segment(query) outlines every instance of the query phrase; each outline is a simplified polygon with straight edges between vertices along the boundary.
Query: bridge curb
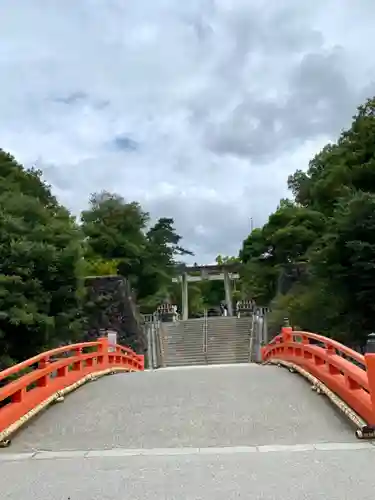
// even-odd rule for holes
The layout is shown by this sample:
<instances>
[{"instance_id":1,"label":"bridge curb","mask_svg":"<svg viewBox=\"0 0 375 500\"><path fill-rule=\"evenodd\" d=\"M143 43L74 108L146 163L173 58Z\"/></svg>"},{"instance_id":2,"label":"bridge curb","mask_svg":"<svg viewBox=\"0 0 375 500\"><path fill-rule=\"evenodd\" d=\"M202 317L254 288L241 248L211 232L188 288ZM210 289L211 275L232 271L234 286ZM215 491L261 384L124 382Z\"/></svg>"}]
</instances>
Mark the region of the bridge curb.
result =
<instances>
[{"instance_id":1,"label":"bridge curb","mask_svg":"<svg viewBox=\"0 0 375 500\"><path fill-rule=\"evenodd\" d=\"M312 390L314 390L319 394L325 394L332 403L355 425L356 429L355 434L358 439L375 439L375 432L368 423L364 420L348 405L322 382L317 378L301 367L291 362L280 359L271 359L261 364L266 365L271 364L286 368L292 373L297 372L309 381L312 385Z\"/></svg>"},{"instance_id":2,"label":"bridge curb","mask_svg":"<svg viewBox=\"0 0 375 500\"><path fill-rule=\"evenodd\" d=\"M5 448L11 445L11 438L18 430L44 410L48 408L51 404L63 402L66 395L74 391L88 382L96 380L104 376L114 374L118 372L132 372L139 371L123 367L112 367L108 369L96 372L90 373L74 383L56 392L43 401L15 422L0 432L0 448Z\"/></svg>"}]
</instances>

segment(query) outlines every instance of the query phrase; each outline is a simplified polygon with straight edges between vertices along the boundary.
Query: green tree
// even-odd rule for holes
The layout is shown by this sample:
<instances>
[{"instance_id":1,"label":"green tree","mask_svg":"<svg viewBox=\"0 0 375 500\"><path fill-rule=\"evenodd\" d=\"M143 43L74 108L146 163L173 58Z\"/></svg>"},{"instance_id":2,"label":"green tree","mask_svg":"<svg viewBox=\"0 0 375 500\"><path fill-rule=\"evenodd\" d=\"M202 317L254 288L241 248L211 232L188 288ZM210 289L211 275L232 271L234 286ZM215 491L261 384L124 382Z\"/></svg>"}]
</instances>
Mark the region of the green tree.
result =
<instances>
[{"instance_id":1,"label":"green tree","mask_svg":"<svg viewBox=\"0 0 375 500\"><path fill-rule=\"evenodd\" d=\"M343 199L335 211L327 232L321 242L320 246L312 256L312 263L317 276L320 281L326 281L332 294L339 292L342 304L340 314L341 319L345 324L345 328L351 341L357 339L362 342L367 334L374 330L375 318L375 305L374 301L375 283L375 194L360 191L347 200Z\"/></svg>"},{"instance_id":2,"label":"green tree","mask_svg":"<svg viewBox=\"0 0 375 500\"><path fill-rule=\"evenodd\" d=\"M219 254L216 258L215 260L217 265L225 265L238 264L240 263L240 259L238 257L230 256L223 256Z\"/></svg>"},{"instance_id":3,"label":"green tree","mask_svg":"<svg viewBox=\"0 0 375 500\"><path fill-rule=\"evenodd\" d=\"M342 132L337 142L328 144L310 161L307 171L298 170L288 178L288 185L294 196L294 201L282 200L263 228L253 231L243 243L240 255L244 265L243 285L263 298L268 298L273 310L272 322L277 325L286 314L302 328L316 330L354 344L363 342L366 334L374 329L375 313L372 299L373 295L375 246L374 233L375 159L375 99L371 98L359 107L350 127ZM302 270L289 284L284 292L280 286L280 279L293 269Z\"/></svg>"},{"instance_id":4,"label":"green tree","mask_svg":"<svg viewBox=\"0 0 375 500\"><path fill-rule=\"evenodd\" d=\"M174 228L174 220L170 218L159 218L153 226L149 227L149 214L143 210L138 202L127 202L118 195L106 192L91 195L89 209L82 213L82 223L83 231L86 236L87 252L87 259L89 263L101 262L103 268L103 262L110 263L117 268L117 273L129 279L131 284L137 292L137 296L144 312L153 312L158 304L168 296L172 289L172 279L176 274L176 259L181 256L193 254L180 245L181 237Z\"/></svg>"},{"instance_id":5,"label":"green tree","mask_svg":"<svg viewBox=\"0 0 375 500\"><path fill-rule=\"evenodd\" d=\"M310 247L323 233L325 225L325 219L322 213L306 208L293 205L289 205L280 208L270 216L268 221L263 230L264 237L267 242L268 253L273 256L273 262L280 265L293 264L306 258L306 253Z\"/></svg>"},{"instance_id":6,"label":"green tree","mask_svg":"<svg viewBox=\"0 0 375 500\"><path fill-rule=\"evenodd\" d=\"M82 297L81 269L83 262L82 257L81 234L73 219L65 209L58 205L49 188L42 180L39 171L25 171L10 155L0 151L0 316L0 351L7 359L22 360L51 345L75 338L80 334L80 305Z\"/></svg>"},{"instance_id":7,"label":"green tree","mask_svg":"<svg viewBox=\"0 0 375 500\"><path fill-rule=\"evenodd\" d=\"M82 212L81 217L83 231L86 237L87 250L87 258L98 257L107 260L115 259L119 261L119 272L126 276L131 275L133 269L137 267L145 251L147 243L144 232L149 219L149 214L143 211L138 202L127 203L121 196L104 191L90 195L89 209Z\"/></svg>"},{"instance_id":8,"label":"green tree","mask_svg":"<svg viewBox=\"0 0 375 500\"><path fill-rule=\"evenodd\" d=\"M171 218L161 218L146 232L146 248L138 270L138 276L137 291L139 300L147 310L154 310L156 306L170 294L172 290L172 278L176 276L177 257L194 254L180 246L182 237L177 233L174 227L174 220Z\"/></svg>"},{"instance_id":9,"label":"green tree","mask_svg":"<svg viewBox=\"0 0 375 500\"><path fill-rule=\"evenodd\" d=\"M84 264L84 275L88 277L89 276L99 276L118 275L118 267L121 262L117 259L103 259L99 257L93 257L90 259L86 258Z\"/></svg>"}]
</instances>

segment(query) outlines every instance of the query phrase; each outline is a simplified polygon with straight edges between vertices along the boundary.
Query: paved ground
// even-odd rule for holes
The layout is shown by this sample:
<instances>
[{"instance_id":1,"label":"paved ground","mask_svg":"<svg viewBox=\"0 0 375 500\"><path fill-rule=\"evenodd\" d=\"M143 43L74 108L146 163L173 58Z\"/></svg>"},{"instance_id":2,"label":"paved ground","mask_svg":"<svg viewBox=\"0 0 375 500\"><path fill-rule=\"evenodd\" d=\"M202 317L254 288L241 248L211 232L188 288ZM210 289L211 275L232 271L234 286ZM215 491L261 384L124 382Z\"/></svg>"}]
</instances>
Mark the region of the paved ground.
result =
<instances>
[{"instance_id":1,"label":"paved ground","mask_svg":"<svg viewBox=\"0 0 375 500\"><path fill-rule=\"evenodd\" d=\"M0 456L0 483L2 500L162 500L229 500L242 498L248 500L322 500L374 500L375 478L373 471L375 448L354 450L345 449L332 449L335 445L330 445L330 449L323 451L292 451L244 452L232 450L228 453L193 453L173 456L168 454L138 456L98 457L94 458L30 459L24 461L2 462Z\"/></svg>"},{"instance_id":2,"label":"paved ground","mask_svg":"<svg viewBox=\"0 0 375 500\"><path fill-rule=\"evenodd\" d=\"M327 442L346 442L354 439L352 430L344 419L334 410L326 399L310 390L309 384L298 375L278 367L251 365L233 365L229 367L207 367L187 369L169 369L143 373L121 374L103 378L80 389L68 396L65 401L52 407L34 421L14 439L11 451L44 450L71 450L102 449L115 447L134 448L204 447L213 446L238 446Z\"/></svg>"},{"instance_id":3,"label":"paved ground","mask_svg":"<svg viewBox=\"0 0 375 500\"><path fill-rule=\"evenodd\" d=\"M317 500L323 497L332 500L358 499L365 500L374 498L375 478L373 471L375 445L355 440L353 430L323 397L311 391L308 383L297 375L273 366L236 366L169 369L107 377L90 384L67 397L65 402L52 407L17 435L11 447L0 451L0 498L16 500L74 500L171 499L214 500L242 498Z\"/></svg>"}]
</instances>

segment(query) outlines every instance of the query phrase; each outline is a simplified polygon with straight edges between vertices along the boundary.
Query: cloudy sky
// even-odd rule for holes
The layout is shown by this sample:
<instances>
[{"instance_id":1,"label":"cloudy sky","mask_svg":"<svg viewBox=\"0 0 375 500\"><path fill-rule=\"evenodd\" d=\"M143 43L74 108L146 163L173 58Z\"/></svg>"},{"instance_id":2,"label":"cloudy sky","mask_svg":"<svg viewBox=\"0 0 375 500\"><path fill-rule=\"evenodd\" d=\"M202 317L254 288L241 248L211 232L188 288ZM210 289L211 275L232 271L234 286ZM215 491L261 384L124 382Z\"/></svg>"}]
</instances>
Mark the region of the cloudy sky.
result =
<instances>
[{"instance_id":1,"label":"cloudy sky","mask_svg":"<svg viewBox=\"0 0 375 500\"><path fill-rule=\"evenodd\" d=\"M375 92L374 26L375 0L317 0L313 2L290 0L0 0L0 65L1 82L0 105L0 146L26 165L37 164L61 201L76 213L85 207L90 193L104 189L117 192L127 199L140 201L153 217L173 216L187 246L196 252L195 261L210 263L218 253L237 254L241 242L249 231L251 216L256 226L262 224L281 198L287 195L286 178L298 168L306 168L311 156L348 125L357 105Z\"/></svg>"}]
</instances>

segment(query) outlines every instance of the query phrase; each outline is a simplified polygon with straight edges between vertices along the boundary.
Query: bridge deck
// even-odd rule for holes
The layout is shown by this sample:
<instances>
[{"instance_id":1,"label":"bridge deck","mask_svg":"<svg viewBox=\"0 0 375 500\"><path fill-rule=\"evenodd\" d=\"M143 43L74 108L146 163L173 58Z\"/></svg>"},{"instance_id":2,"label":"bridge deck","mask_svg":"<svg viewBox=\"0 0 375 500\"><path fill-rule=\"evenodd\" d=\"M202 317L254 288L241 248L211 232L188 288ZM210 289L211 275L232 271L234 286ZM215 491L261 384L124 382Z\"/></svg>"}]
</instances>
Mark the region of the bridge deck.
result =
<instances>
[{"instance_id":1,"label":"bridge deck","mask_svg":"<svg viewBox=\"0 0 375 500\"><path fill-rule=\"evenodd\" d=\"M2 498L41 500L79 500L156 499L194 498L199 499L265 498L318 499L323 495L332 500L358 497L362 500L373 498L375 479L371 465L375 457L375 446L357 441L347 423L331 406L325 398L314 393L302 378L277 367L244 365L163 370L107 377L90 384L67 397L64 403L54 406L34 421L16 437L11 448L0 451Z\"/></svg>"}]
</instances>

